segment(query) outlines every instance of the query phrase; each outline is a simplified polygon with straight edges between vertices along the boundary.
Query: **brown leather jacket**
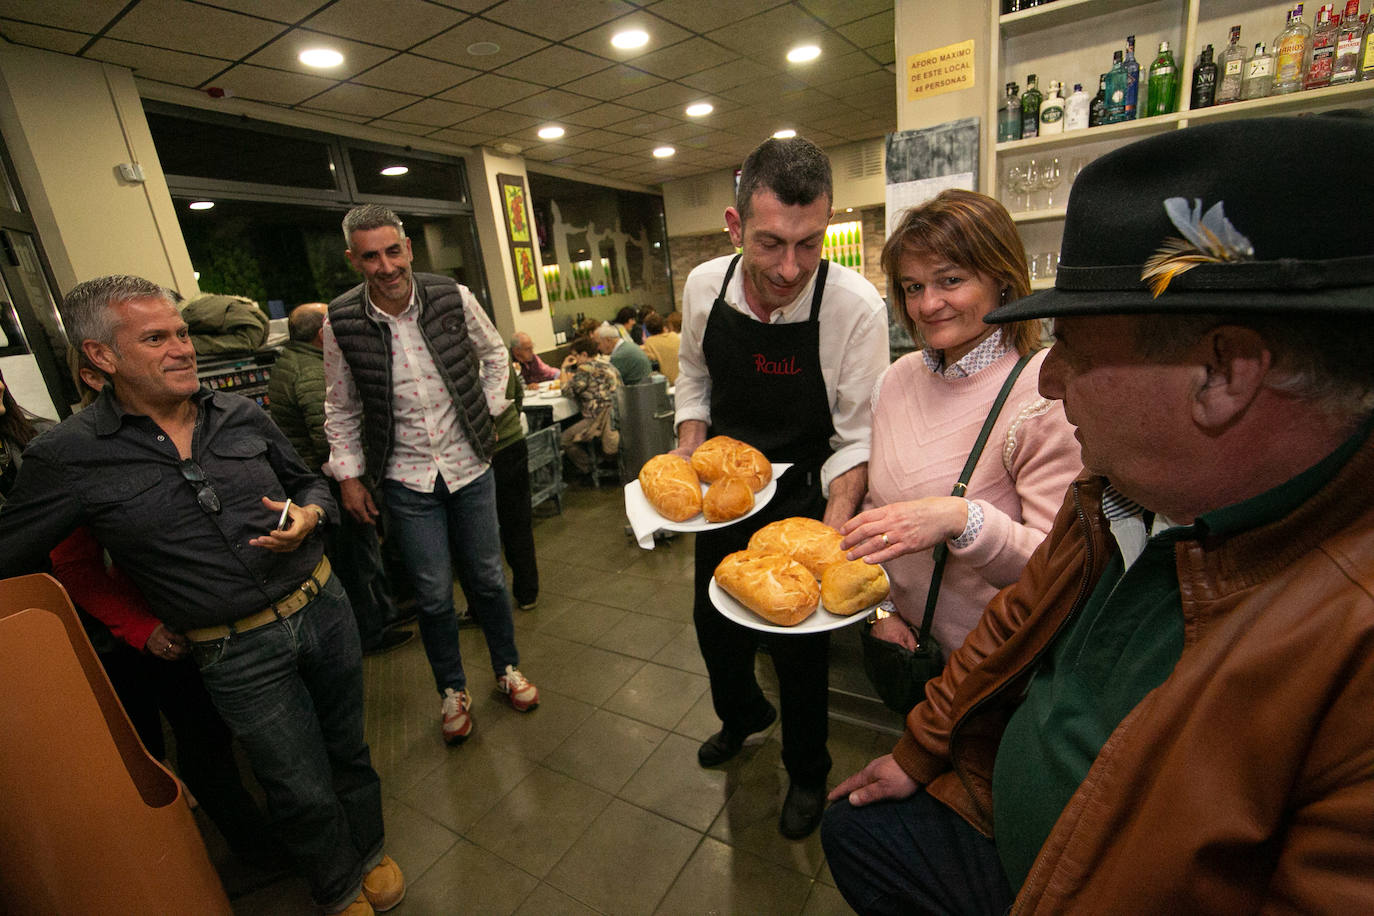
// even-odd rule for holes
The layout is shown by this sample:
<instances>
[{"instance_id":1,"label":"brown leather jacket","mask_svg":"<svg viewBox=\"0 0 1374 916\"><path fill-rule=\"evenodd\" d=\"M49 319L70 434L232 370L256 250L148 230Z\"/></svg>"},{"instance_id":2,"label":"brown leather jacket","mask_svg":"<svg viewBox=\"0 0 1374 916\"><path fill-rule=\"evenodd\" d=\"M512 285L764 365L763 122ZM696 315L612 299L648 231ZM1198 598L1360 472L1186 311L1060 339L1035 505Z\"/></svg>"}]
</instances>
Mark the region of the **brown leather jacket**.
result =
<instances>
[{"instance_id":1,"label":"brown leather jacket","mask_svg":"<svg viewBox=\"0 0 1374 916\"><path fill-rule=\"evenodd\" d=\"M1173 674L1134 708L1111 736L1056 823L1012 908L1012 913L1374 913L1374 474L1374 442L1371 437L1330 483L1299 509L1277 522L1220 541L1179 541L1176 556L1185 626L1184 650ZM994 760L1005 724L1023 695L1038 659L1091 592L1109 556L1109 532L1100 511L1101 478L1076 480L1047 540L1033 555L1018 583L1002 591L908 719L894 756L905 771L988 836L996 835L991 789Z\"/></svg>"}]
</instances>

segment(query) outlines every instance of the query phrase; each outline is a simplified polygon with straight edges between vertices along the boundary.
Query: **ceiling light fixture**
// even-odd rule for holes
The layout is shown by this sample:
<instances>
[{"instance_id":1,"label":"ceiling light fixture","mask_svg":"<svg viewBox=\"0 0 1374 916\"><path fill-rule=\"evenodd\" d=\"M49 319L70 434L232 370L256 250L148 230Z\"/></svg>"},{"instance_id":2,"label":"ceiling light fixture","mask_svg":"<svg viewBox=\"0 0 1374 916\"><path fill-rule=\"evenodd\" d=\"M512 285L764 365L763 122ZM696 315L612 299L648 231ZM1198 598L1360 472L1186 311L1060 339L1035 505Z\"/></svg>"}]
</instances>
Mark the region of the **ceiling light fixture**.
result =
<instances>
[{"instance_id":1,"label":"ceiling light fixture","mask_svg":"<svg viewBox=\"0 0 1374 916\"><path fill-rule=\"evenodd\" d=\"M611 44L616 48L624 50L630 50L642 47L648 43L650 37L646 31L636 29L616 33L611 39Z\"/></svg>"},{"instance_id":2,"label":"ceiling light fixture","mask_svg":"<svg viewBox=\"0 0 1374 916\"><path fill-rule=\"evenodd\" d=\"M408 167L400 165L396 165L383 168L379 173L384 176L400 176L408 173Z\"/></svg>"},{"instance_id":3,"label":"ceiling light fixture","mask_svg":"<svg viewBox=\"0 0 1374 916\"><path fill-rule=\"evenodd\" d=\"M814 60L820 56L821 52L820 47L813 45L804 45L793 48L787 53L786 58L789 62L796 63L802 63Z\"/></svg>"},{"instance_id":4,"label":"ceiling light fixture","mask_svg":"<svg viewBox=\"0 0 1374 916\"><path fill-rule=\"evenodd\" d=\"M189 203L189 209L194 210L207 210L212 209L216 204L212 201L202 200Z\"/></svg>"},{"instance_id":5,"label":"ceiling light fixture","mask_svg":"<svg viewBox=\"0 0 1374 916\"><path fill-rule=\"evenodd\" d=\"M471 44L466 47L466 52L472 56L490 56L496 54L500 51L500 45L492 41L479 41Z\"/></svg>"},{"instance_id":6,"label":"ceiling light fixture","mask_svg":"<svg viewBox=\"0 0 1374 916\"><path fill-rule=\"evenodd\" d=\"M778 139L789 139L797 136L796 130L788 128L790 129L781 129L772 134L772 137Z\"/></svg>"},{"instance_id":7,"label":"ceiling light fixture","mask_svg":"<svg viewBox=\"0 0 1374 916\"><path fill-rule=\"evenodd\" d=\"M657 158L665 158L673 156L676 151L674 147L665 145L655 148L652 152L653 156Z\"/></svg>"},{"instance_id":8,"label":"ceiling light fixture","mask_svg":"<svg viewBox=\"0 0 1374 916\"><path fill-rule=\"evenodd\" d=\"M314 68L329 68L339 66L344 60L343 54L335 50L326 48L315 48L302 51L297 58L305 65Z\"/></svg>"},{"instance_id":9,"label":"ceiling light fixture","mask_svg":"<svg viewBox=\"0 0 1374 916\"><path fill-rule=\"evenodd\" d=\"M565 133L565 129L560 126L555 125L551 125L539 129L536 134L540 139L549 140L555 140L563 137Z\"/></svg>"},{"instance_id":10,"label":"ceiling light fixture","mask_svg":"<svg viewBox=\"0 0 1374 916\"><path fill-rule=\"evenodd\" d=\"M709 114L714 110L712 104L705 102L699 102L688 106L685 110L686 115L693 117L701 117Z\"/></svg>"}]
</instances>

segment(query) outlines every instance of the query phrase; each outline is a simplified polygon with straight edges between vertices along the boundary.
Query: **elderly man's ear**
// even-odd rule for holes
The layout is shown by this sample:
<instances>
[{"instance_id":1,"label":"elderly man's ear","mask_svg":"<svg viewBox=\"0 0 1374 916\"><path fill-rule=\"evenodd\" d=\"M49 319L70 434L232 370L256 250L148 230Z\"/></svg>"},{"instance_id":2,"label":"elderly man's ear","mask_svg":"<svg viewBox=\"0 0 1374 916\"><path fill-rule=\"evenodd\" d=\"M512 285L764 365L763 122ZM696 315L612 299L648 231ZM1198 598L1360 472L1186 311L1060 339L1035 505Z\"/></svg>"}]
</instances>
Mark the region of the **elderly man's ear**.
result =
<instances>
[{"instance_id":1,"label":"elderly man's ear","mask_svg":"<svg viewBox=\"0 0 1374 916\"><path fill-rule=\"evenodd\" d=\"M1224 324L1210 331L1198 345L1202 364L1198 366L1200 384L1194 393L1192 408L1194 422L1202 429L1219 434L1240 419L1263 390L1265 379L1272 366L1272 355L1260 334L1252 329Z\"/></svg>"}]
</instances>

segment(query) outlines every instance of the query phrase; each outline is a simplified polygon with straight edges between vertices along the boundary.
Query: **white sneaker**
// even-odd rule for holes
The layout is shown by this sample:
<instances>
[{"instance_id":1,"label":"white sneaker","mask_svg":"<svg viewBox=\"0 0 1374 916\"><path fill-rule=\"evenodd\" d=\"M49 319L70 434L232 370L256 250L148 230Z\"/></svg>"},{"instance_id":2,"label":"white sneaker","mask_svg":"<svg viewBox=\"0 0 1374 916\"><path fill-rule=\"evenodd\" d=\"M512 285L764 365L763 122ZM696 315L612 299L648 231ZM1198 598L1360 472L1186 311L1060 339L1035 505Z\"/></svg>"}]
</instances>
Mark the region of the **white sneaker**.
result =
<instances>
[{"instance_id":1,"label":"white sneaker","mask_svg":"<svg viewBox=\"0 0 1374 916\"><path fill-rule=\"evenodd\" d=\"M445 742L450 745L459 744L466 740L472 729L473 723L469 710L470 700L466 690L456 690L446 687L441 708L442 724L442 731Z\"/></svg>"},{"instance_id":2,"label":"white sneaker","mask_svg":"<svg viewBox=\"0 0 1374 916\"><path fill-rule=\"evenodd\" d=\"M497 679L497 689L506 696L511 706L518 711L524 712L536 707L539 702L539 696L537 688L525 678L523 674L513 666L508 665L505 669L506 673Z\"/></svg>"}]
</instances>

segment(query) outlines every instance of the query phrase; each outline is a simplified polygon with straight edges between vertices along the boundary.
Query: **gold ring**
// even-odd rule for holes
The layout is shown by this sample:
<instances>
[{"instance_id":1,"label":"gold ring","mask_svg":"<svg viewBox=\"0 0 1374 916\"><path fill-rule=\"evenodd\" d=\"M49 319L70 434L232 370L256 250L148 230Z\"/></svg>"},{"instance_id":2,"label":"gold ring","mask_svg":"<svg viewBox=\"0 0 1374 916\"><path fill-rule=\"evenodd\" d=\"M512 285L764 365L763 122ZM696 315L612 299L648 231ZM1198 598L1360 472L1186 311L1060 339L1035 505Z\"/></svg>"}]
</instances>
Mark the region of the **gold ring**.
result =
<instances>
[{"instance_id":1,"label":"gold ring","mask_svg":"<svg viewBox=\"0 0 1374 916\"><path fill-rule=\"evenodd\" d=\"M882 542L885 547L890 546L890 541L887 533L882 533L881 538Z\"/></svg>"}]
</instances>

